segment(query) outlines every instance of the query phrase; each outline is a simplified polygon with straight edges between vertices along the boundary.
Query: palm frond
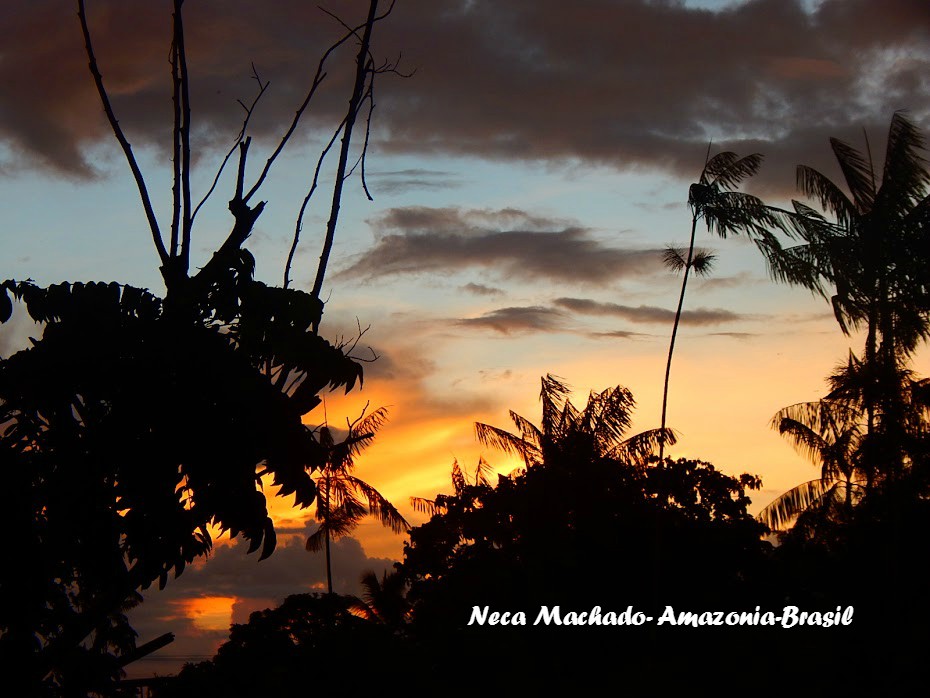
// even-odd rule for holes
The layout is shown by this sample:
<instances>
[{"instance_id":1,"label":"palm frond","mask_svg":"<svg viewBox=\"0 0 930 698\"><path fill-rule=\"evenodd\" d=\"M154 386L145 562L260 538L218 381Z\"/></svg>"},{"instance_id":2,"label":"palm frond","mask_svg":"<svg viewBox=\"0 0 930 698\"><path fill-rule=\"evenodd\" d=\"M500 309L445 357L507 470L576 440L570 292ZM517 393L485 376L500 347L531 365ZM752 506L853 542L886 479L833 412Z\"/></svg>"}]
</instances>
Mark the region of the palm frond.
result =
<instances>
[{"instance_id":1,"label":"palm frond","mask_svg":"<svg viewBox=\"0 0 930 698\"><path fill-rule=\"evenodd\" d=\"M354 488L362 494L367 503L369 513L380 521L382 525L391 528L394 533L400 533L410 529L410 525L393 505L371 485L354 476L349 476L348 480Z\"/></svg>"},{"instance_id":2,"label":"palm frond","mask_svg":"<svg viewBox=\"0 0 930 698\"><path fill-rule=\"evenodd\" d=\"M323 527L319 527L314 533L309 536L306 542L305 547L308 552L319 552L325 547L326 531Z\"/></svg>"},{"instance_id":3,"label":"palm frond","mask_svg":"<svg viewBox=\"0 0 930 698\"><path fill-rule=\"evenodd\" d=\"M827 443L822 436L802 422L785 417L778 422L777 429L781 435L787 436L798 451L815 463L820 463L827 447Z\"/></svg>"},{"instance_id":4,"label":"palm frond","mask_svg":"<svg viewBox=\"0 0 930 698\"><path fill-rule=\"evenodd\" d=\"M537 426L528 420L515 412L511 410L509 413L511 419L520 431L521 438L530 444L539 447L542 442L542 434Z\"/></svg>"},{"instance_id":5,"label":"palm frond","mask_svg":"<svg viewBox=\"0 0 930 698\"><path fill-rule=\"evenodd\" d=\"M570 387L560 378L548 373L541 381L540 399L542 403L542 410L541 433L546 434L551 434L555 425L561 414L563 406L571 391Z\"/></svg>"},{"instance_id":6,"label":"palm frond","mask_svg":"<svg viewBox=\"0 0 930 698\"><path fill-rule=\"evenodd\" d=\"M717 155L708 162L702 174L701 181L721 189L732 189L739 185L743 180L757 173L764 159L762 155L757 153L740 158L731 152L725 152Z\"/></svg>"},{"instance_id":7,"label":"palm frond","mask_svg":"<svg viewBox=\"0 0 930 698\"><path fill-rule=\"evenodd\" d=\"M479 458L475 473L475 482L476 486L492 486L491 483L490 477L493 473L493 469L487 461L482 457Z\"/></svg>"},{"instance_id":8,"label":"palm frond","mask_svg":"<svg viewBox=\"0 0 930 698\"><path fill-rule=\"evenodd\" d=\"M815 479L797 486L781 495L759 512L756 518L774 531L785 531L802 512L836 492L838 482Z\"/></svg>"},{"instance_id":9,"label":"palm frond","mask_svg":"<svg viewBox=\"0 0 930 698\"><path fill-rule=\"evenodd\" d=\"M830 143L837 160L843 173L854 202L859 213L863 213L871 209L875 196L875 174L872 168L872 164L857 150L845 142L835 138L831 138Z\"/></svg>"},{"instance_id":10,"label":"palm frond","mask_svg":"<svg viewBox=\"0 0 930 698\"><path fill-rule=\"evenodd\" d=\"M408 500L414 511L432 516L439 514L445 511L445 507L440 506L435 500L411 496Z\"/></svg>"},{"instance_id":11,"label":"palm frond","mask_svg":"<svg viewBox=\"0 0 930 698\"><path fill-rule=\"evenodd\" d=\"M319 522L317 529L307 540L306 549L311 552L317 552L324 548L327 534L331 540L335 540L348 535L354 531L358 524L359 517L348 512L343 508L332 510L327 518Z\"/></svg>"},{"instance_id":12,"label":"palm frond","mask_svg":"<svg viewBox=\"0 0 930 698\"><path fill-rule=\"evenodd\" d=\"M581 418L584 429L597 438L602 451L608 451L621 441L632 422L631 414L636 405L630 390L621 386L598 393L591 392L587 406Z\"/></svg>"},{"instance_id":13,"label":"palm frond","mask_svg":"<svg viewBox=\"0 0 930 698\"><path fill-rule=\"evenodd\" d=\"M647 430L632 436L615 446L608 454L611 457L627 463L640 466L645 465L648 461L659 449L660 444L664 441L664 445L674 445L677 441L677 437L671 428Z\"/></svg>"},{"instance_id":14,"label":"palm frond","mask_svg":"<svg viewBox=\"0 0 930 698\"><path fill-rule=\"evenodd\" d=\"M753 237L773 224L772 213L762 200L752 195L734 191L718 192L702 206L700 212L708 231L724 238L731 234L743 233Z\"/></svg>"},{"instance_id":15,"label":"palm frond","mask_svg":"<svg viewBox=\"0 0 930 698\"><path fill-rule=\"evenodd\" d=\"M712 271L716 261L716 255L705 249L699 248L695 250L692 260L691 267L697 275L704 277L709 275Z\"/></svg>"},{"instance_id":16,"label":"palm frond","mask_svg":"<svg viewBox=\"0 0 930 698\"><path fill-rule=\"evenodd\" d=\"M773 234L763 234L754 239L754 243L766 259L769 276L777 282L799 285L806 288L814 294L826 298L826 291L824 287L818 258L814 249L808 243L785 248Z\"/></svg>"},{"instance_id":17,"label":"palm frond","mask_svg":"<svg viewBox=\"0 0 930 698\"><path fill-rule=\"evenodd\" d=\"M662 257L664 266L674 272L679 272L687 267L686 252L680 248L666 247Z\"/></svg>"},{"instance_id":18,"label":"palm frond","mask_svg":"<svg viewBox=\"0 0 930 698\"><path fill-rule=\"evenodd\" d=\"M451 471L451 478L455 495L460 496L465 490L466 485L467 485L465 477L458 463L457 459L455 459Z\"/></svg>"},{"instance_id":19,"label":"palm frond","mask_svg":"<svg viewBox=\"0 0 930 698\"><path fill-rule=\"evenodd\" d=\"M540 449L523 438L499 428L482 423L476 422L475 427L476 438L484 445L509 453L521 456L528 466L538 461L541 454Z\"/></svg>"},{"instance_id":20,"label":"palm frond","mask_svg":"<svg viewBox=\"0 0 930 698\"><path fill-rule=\"evenodd\" d=\"M348 458L354 457L370 444L378 431L388 421L388 411L386 407L381 407L349 424L349 436L342 442L346 446Z\"/></svg>"},{"instance_id":21,"label":"palm frond","mask_svg":"<svg viewBox=\"0 0 930 698\"><path fill-rule=\"evenodd\" d=\"M925 161L919 153L924 149L924 141L919 129L899 110L893 116L890 124L881 186L876 201L876 208L898 218L918 201L926 196L925 190L930 180Z\"/></svg>"},{"instance_id":22,"label":"palm frond","mask_svg":"<svg viewBox=\"0 0 930 698\"><path fill-rule=\"evenodd\" d=\"M550 445L563 439L575 431L580 419L580 413L570 400L566 400L559 415L557 422L551 426L549 430L543 433L542 439L545 445Z\"/></svg>"},{"instance_id":23,"label":"palm frond","mask_svg":"<svg viewBox=\"0 0 930 698\"><path fill-rule=\"evenodd\" d=\"M857 214L856 207L839 187L823 174L813 168L800 164L797 168L797 188L807 196L819 200L822 207L833 214L840 225L847 229L855 219Z\"/></svg>"},{"instance_id":24,"label":"palm frond","mask_svg":"<svg viewBox=\"0 0 930 698\"><path fill-rule=\"evenodd\" d=\"M706 161L703 169L699 178L699 183L705 185L712 185L718 174L724 171L740 158L735 152L729 151L722 151Z\"/></svg>"}]
</instances>

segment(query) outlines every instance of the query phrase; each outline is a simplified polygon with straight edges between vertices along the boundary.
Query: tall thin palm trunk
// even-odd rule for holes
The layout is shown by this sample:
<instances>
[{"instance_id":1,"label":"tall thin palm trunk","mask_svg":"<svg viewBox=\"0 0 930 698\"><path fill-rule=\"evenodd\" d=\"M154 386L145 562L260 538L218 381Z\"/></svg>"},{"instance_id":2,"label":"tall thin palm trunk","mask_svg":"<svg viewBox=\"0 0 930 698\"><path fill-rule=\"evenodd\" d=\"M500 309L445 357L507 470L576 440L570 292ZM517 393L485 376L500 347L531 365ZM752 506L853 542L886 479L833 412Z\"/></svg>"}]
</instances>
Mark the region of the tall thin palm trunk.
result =
<instances>
[{"instance_id":1,"label":"tall thin palm trunk","mask_svg":"<svg viewBox=\"0 0 930 698\"><path fill-rule=\"evenodd\" d=\"M664 435L667 418L667 406L671 367L675 343L680 322L689 274L693 261L695 240L698 217L694 215L693 219L687 260L684 269L682 285L671 336L664 382L661 421L660 429ZM665 438L663 436L659 443L659 460L662 461L664 457Z\"/></svg>"},{"instance_id":2,"label":"tall thin palm trunk","mask_svg":"<svg viewBox=\"0 0 930 698\"><path fill-rule=\"evenodd\" d=\"M333 594L333 587L331 569L331 555L330 544L331 538L328 526L325 531L325 561L328 593ZM329 499L330 495L329 477L327 474L326 481L326 488L325 505L328 516L330 509L329 510L330 503Z\"/></svg>"},{"instance_id":3,"label":"tall thin palm trunk","mask_svg":"<svg viewBox=\"0 0 930 698\"><path fill-rule=\"evenodd\" d=\"M690 240L686 259L677 249L667 248L664 261L671 270L684 272L669 348L663 391L659 459L663 461L666 437L667 407L671 367L678 328L680 324L689 274L693 271L701 276L710 274L715 258L708 250L695 250L695 239L698 220L704 219L709 232L715 232L721 237L737 233L755 234L761 222L768 219L767 209L761 201L755 197L734 191L741 181L756 172L762 160L762 155L755 154L740 158L736 153L727 151L719 153L711 159L709 144L704 166L698 181L689 187L688 203L693 214Z\"/></svg>"}]
</instances>

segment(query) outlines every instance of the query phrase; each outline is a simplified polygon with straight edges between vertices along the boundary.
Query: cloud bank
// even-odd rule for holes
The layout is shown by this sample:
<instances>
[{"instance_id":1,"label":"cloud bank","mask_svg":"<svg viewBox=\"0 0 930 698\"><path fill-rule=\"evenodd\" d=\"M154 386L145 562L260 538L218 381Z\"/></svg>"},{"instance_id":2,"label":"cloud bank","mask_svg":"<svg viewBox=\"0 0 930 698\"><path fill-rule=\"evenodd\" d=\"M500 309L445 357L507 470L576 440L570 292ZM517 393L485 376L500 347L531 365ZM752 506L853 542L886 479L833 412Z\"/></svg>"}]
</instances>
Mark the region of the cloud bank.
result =
<instances>
[{"instance_id":1,"label":"cloud bank","mask_svg":"<svg viewBox=\"0 0 930 698\"><path fill-rule=\"evenodd\" d=\"M526 281L545 281L602 284L633 276L645 276L661 268L661 249L630 249L611 247L595 239L590 230L567 221L535 216L517 209L484 210L448 208L406 207L391 209L377 219L369 221L377 236L376 244L339 273L336 277L371 279L396 275L478 268L492 269L505 278ZM468 290L481 293L481 289L473 285Z\"/></svg>"},{"instance_id":2,"label":"cloud bank","mask_svg":"<svg viewBox=\"0 0 930 698\"><path fill-rule=\"evenodd\" d=\"M384 79L379 87L375 143L397 153L453 154L502 159L585 161L622 168L649 166L692 176L708 140L741 153L760 151L769 155L763 174L787 187L795 164L829 165L828 135L860 142L865 126L878 153L892 111L905 108L924 129L930 122L930 8L924 0L824 0L810 13L799 0L748 0L715 12L667 0L577 0L568 12L562 0L510 3L487 0L402 0L375 34L375 54L393 59L403 53L402 68L417 71L411 79ZM243 0L192 4L185 9L197 147L219 147L235 134L242 113L235 100L252 96L251 61L272 86L254 122L254 135L272 142L281 132L302 97L322 50L341 32L340 26L310 3L282 0L271 13ZM17 163L87 177L97 171L87 149L109 135L87 69L74 8L53 0L5 4L0 13L0 78L5 86L0 101L0 139ZM170 148L169 12L159 4L96 0L87 4L102 70L122 123L139 142ZM349 49L333 63L309 125L329 124L343 110L352 57ZM334 0L326 6L349 23L359 20L360 5L346 0ZM384 187L448 186L443 177L409 176Z\"/></svg>"}]
</instances>

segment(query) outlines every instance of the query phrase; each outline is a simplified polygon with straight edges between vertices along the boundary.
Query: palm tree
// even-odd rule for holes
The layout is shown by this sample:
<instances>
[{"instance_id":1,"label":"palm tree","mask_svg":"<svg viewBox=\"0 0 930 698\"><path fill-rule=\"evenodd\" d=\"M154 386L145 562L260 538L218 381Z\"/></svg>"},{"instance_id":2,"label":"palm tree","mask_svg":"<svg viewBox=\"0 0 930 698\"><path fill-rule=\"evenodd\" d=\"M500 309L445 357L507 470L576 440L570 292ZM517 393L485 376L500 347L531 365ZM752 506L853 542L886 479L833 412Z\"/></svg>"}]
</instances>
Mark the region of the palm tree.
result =
<instances>
[{"instance_id":1,"label":"palm tree","mask_svg":"<svg viewBox=\"0 0 930 698\"><path fill-rule=\"evenodd\" d=\"M827 216L795 200L792 211L779 211L775 220L779 228L804 242L784 249L772 235L762 235L757 241L776 280L801 285L831 301L836 318L844 335L863 328L866 332L864 355L856 374L860 382L858 391L866 417L866 431L869 438L880 434L885 445L878 450L883 472L892 476L903 468L902 450L905 401L899 378L920 342L930 336L930 270L925 263L930 249L930 197L926 194L930 176L920 152L925 144L919 130L900 111L894 114L890 125L884 168L876 171L867 140L865 154L835 137L829 141L845 180L847 191L818 171L802 164L797 170L797 187L808 197L817 200ZM836 291L828 297L829 285Z\"/></svg>"},{"instance_id":2,"label":"palm tree","mask_svg":"<svg viewBox=\"0 0 930 698\"><path fill-rule=\"evenodd\" d=\"M706 161L698 181L690 186L688 202L693 214L689 246L686 255L682 250L667 248L664 257L665 264L674 271L684 271L681 289L670 342L663 390L661 430L666 428L668 394L672 359L689 275L692 271L700 275L709 274L715 257L706 250L694 248L698 220L704 220L708 230L724 238L729 234L747 233L751 235L771 224L767 207L758 198L734 190L744 179L756 173L762 161L762 154L753 154L742 158L732 152L720 152L711 159L709 145ZM664 457L665 440L659 442L659 460Z\"/></svg>"},{"instance_id":3,"label":"palm tree","mask_svg":"<svg viewBox=\"0 0 930 698\"><path fill-rule=\"evenodd\" d=\"M315 515L319 525L317 529L307 540L306 549L311 552L325 550L325 555L328 593L333 593L330 542L352 532L365 515L377 517L383 525L398 533L409 530L410 526L393 505L372 486L351 474L355 456L371 443L377 431L387 419L387 409L382 407L365 416L366 407L355 421L348 423L348 435L340 442L336 443L328 426L320 427L320 442L327 452L326 462L316 479L317 495Z\"/></svg>"},{"instance_id":4,"label":"palm tree","mask_svg":"<svg viewBox=\"0 0 930 698\"><path fill-rule=\"evenodd\" d=\"M483 457L479 457L474 477L474 485L468 482L467 475L459 465L457 459L454 459L451 472L454 495L450 496L440 494L434 499L429 499L418 497L410 497L410 503L416 512L434 515L448 512L448 502L453 499L463 499L468 493L470 488L477 490L486 490L492 487L490 477L493 471L491 467Z\"/></svg>"},{"instance_id":5,"label":"palm tree","mask_svg":"<svg viewBox=\"0 0 930 698\"><path fill-rule=\"evenodd\" d=\"M611 458L638 466L644 466L663 442L675 443L674 433L669 429L653 429L625 438L626 432L631 424L631 415L635 402L629 390L620 386L597 393L590 392L585 410L579 411L568 399L570 388L558 377L548 374L541 381L542 422L540 428L511 410L510 415L519 431L519 435L482 423L475 423L476 436L482 443L522 457L528 468L550 461L553 457L568 456L571 462L594 458Z\"/></svg>"},{"instance_id":6,"label":"palm tree","mask_svg":"<svg viewBox=\"0 0 930 698\"><path fill-rule=\"evenodd\" d=\"M861 448L863 440L862 411L842 400L824 399L816 402L799 403L782 409L772 419L771 426L788 438L799 451L822 466L820 478L803 483L784 493L762 510L756 517L774 531L785 531L799 514L819 504L827 512L840 508L847 513L866 491L865 478L861 468Z\"/></svg>"},{"instance_id":7,"label":"palm tree","mask_svg":"<svg viewBox=\"0 0 930 698\"><path fill-rule=\"evenodd\" d=\"M412 616L412 605L407 601L405 593L408 583L402 572L396 569L389 573L385 571L379 581L375 571L366 571L361 578L363 593L361 599L355 598L349 603L349 610L354 614L367 620L385 625L395 630L401 628Z\"/></svg>"}]
</instances>

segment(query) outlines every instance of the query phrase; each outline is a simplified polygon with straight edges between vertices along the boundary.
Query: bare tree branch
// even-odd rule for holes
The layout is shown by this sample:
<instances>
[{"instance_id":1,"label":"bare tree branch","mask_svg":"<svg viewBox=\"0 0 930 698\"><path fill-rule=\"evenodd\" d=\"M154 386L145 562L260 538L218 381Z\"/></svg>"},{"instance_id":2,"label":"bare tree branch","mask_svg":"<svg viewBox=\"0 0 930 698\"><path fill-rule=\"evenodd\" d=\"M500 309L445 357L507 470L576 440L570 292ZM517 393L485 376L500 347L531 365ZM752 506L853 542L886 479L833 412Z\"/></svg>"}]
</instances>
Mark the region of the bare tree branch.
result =
<instances>
[{"instance_id":1,"label":"bare tree branch","mask_svg":"<svg viewBox=\"0 0 930 698\"><path fill-rule=\"evenodd\" d=\"M169 251L171 258L177 257L180 237L181 189L181 140L180 135L182 122L181 99L181 80L179 72L178 47L176 22L175 20L172 40L170 61L172 76L172 93L173 115L172 144L172 168L173 172L172 185L172 215Z\"/></svg>"},{"instance_id":2,"label":"bare tree branch","mask_svg":"<svg viewBox=\"0 0 930 698\"><path fill-rule=\"evenodd\" d=\"M369 20L364 24L350 30L338 40L330 46L320 59L314 78L302 104L298 108L290 126L273 152L269 157L258 179L243 199L246 204L260 187L264 181L274 162L283 150L298 125L303 114L307 108L318 88L327 75L323 70L326 61L332 53L353 36L356 36L356 32L363 26L368 26L372 20L369 15Z\"/></svg>"},{"instance_id":3,"label":"bare tree branch","mask_svg":"<svg viewBox=\"0 0 930 698\"><path fill-rule=\"evenodd\" d=\"M89 68L92 75L106 115L112 130L124 153L135 180L157 252L161 261L163 278L170 261L170 257L163 241L143 176L133 153L131 145L124 134L114 113L98 67L87 22L84 0L78 0L78 16L80 21L85 43L85 48L89 63Z\"/></svg>"},{"instance_id":4,"label":"bare tree branch","mask_svg":"<svg viewBox=\"0 0 930 698\"><path fill-rule=\"evenodd\" d=\"M319 157L315 168L311 186L301 205L295 226L295 231L286 262L284 272L283 287L288 289L290 281L290 271L299 241L299 237L302 230L302 224L304 215L307 207L318 185L319 176L322 165L325 159L345 125L345 120L343 120L334 132L331 138Z\"/></svg>"},{"instance_id":5,"label":"bare tree branch","mask_svg":"<svg viewBox=\"0 0 930 698\"><path fill-rule=\"evenodd\" d=\"M370 41L377 10L378 0L371 0L369 12L357 58L355 80L353 92L346 115L345 125L334 187L330 218L327 225L326 235L314 284L311 293L314 298L319 298L329 257L332 247L338 218L352 132L361 100L364 92L369 64L368 60Z\"/></svg>"},{"instance_id":6,"label":"bare tree branch","mask_svg":"<svg viewBox=\"0 0 930 698\"><path fill-rule=\"evenodd\" d=\"M181 117L180 132L182 155L181 177L183 210L182 219L182 233L180 254L181 258L181 270L184 276L188 274L189 266L192 224L190 175L191 171L191 148L190 144L191 118L189 80L189 73L187 68L181 7L184 0L174 0L174 21L181 95Z\"/></svg>"},{"instance_id":7,"label":"bare tree branch","mask_svg":"<svg viewBox=\"0 0 930 698\"><path fill-rule=\"evenodd\" d=\"M241 100L237 100L246 112L240 131L234 140L233 144L227 152L218 169L210 188L195 208L191 216L191 224L192 224L198 212L212 194L215 189L225 167L233 153L239 146L247 131L248 125L255 108L270 84L270 81L262 82L253 62L252 65L252 74L259 86L259 92L248 107Z\"/></svg>"}]
</instances>

